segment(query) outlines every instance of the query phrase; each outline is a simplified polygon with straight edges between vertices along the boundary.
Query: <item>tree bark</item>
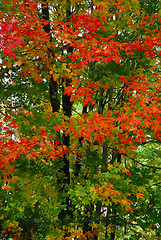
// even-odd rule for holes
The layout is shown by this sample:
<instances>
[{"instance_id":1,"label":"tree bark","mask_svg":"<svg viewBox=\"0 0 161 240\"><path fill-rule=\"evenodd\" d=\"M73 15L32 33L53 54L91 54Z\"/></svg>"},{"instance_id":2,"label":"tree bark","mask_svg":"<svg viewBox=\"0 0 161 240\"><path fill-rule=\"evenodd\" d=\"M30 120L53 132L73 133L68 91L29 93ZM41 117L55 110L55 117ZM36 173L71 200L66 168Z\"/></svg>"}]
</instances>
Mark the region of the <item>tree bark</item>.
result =
<instances>
[{"instance_id":1,"label":"tree bark","mask_svg":"<svg viewBox=\"0 0 161 240\"><path fill-rule=\"evenodd\" d=\"M68 158L66 154L64 154L63 159L63 167L59 170L62 172L63 176L63 178L59 180L61 187L61 193L63 193L63 191L66 195L65 200L65 208L59 213L58 218L63 222L66 224L66 219L72 219L73 215L73 213L72 208L67 190L68 186L66 186L70 184L70 173L69 168L70 170L69 162ZM72 103L70 100L70 96L62 94L62 103L63 111L66 116L71 117L72 111ZM70 139L69 135L67 135L63 134L63 145L64 145L68 148L70 144ZM67 19L70 18L71 14L70 7L70 3L68 0L69 5L67 10L66 8L66 17ZM70 79L64 79L66 87L70 85ZM67 50L67 54L73 52L73 48L71 47L70 46Z\"/></svg>"},{"instance_id":2,"label":"tree bark","mask_svg":"<svg viewBox=\"0 0 161 240\"><path fill-rule=\"evenodd\" d=\"M70 204L69 197L67 191L66 185L70 185L69 161L66 154L64 154L62 161L63 165L61 169L59 169L60 178L58 174L58 186L59 192L60 194L65 193L65 198L62 203L63 207L63 208L58 215L58 219L61 220L63 227L63 222L66 226L65 222L67 217L69 218L73 215L71 210L70 209ZM49 89L50 101L52 109L52 112L58 112L60 108L60 101L58 97L58 85L56 81L53 81L53 76L50 77L49 85ZM71 116L71 114L72 104L70 100L70 96L64 95L62 95L62 107L65 115L69 117ZM43 4L42 5L42 15L45 20L49 21L49 9L47 0L45 0ZM70 138L64 134L63 135L63 139L62 141L63 145L67 146L67 148L70 144ZM44 30L46 33L50 33L51 28L50 27L50 23L45 26L44 25ZM68 17L71 15L70 8L66 10L66 17ZM71 83L68 79L64 79L65 82L66 80L66 86L67 86ZM50 48L49 50L49 54L51 54L54 58L53 53L53 52ZM68 53L72 51L71 47L69 50L68 48ZM50 41L52 41L51 37L50 36Z\"/></svg>"}]
</instances>

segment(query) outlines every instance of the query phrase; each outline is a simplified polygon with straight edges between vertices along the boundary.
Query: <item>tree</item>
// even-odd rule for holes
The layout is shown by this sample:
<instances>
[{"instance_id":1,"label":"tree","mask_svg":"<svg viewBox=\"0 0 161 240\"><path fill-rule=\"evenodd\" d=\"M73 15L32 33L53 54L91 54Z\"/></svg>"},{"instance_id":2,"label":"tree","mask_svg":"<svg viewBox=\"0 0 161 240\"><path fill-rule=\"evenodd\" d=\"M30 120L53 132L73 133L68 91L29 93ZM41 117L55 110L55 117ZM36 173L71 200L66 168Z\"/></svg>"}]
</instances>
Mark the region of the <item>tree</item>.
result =
<instances>
[{"instance_id":1,"label":"tree","mask_svg":"<svg viewBox=\"0 0 161 240\"><path fill-rule=\"evenodd\" d=\"M159 238L161 231L159 195L160 197L160 142L161 138L160 131L161 114L160 101L160 24L161 20L160 16L159 1L140 1L136 0L126 1L119 0L115 1L79 1L75 0L61 1L28 1L1 1L1 26L0 30L1 46L1 91L0 96L2 104L0 155L1 181L1 234L3 238L24 239L90 239L127 239ZM144 156L151 153L153 148L157 158ZM147 154L145 146L149 147ZM142 148L144 154L140 156Z\"/></svg>"}]
</instances>

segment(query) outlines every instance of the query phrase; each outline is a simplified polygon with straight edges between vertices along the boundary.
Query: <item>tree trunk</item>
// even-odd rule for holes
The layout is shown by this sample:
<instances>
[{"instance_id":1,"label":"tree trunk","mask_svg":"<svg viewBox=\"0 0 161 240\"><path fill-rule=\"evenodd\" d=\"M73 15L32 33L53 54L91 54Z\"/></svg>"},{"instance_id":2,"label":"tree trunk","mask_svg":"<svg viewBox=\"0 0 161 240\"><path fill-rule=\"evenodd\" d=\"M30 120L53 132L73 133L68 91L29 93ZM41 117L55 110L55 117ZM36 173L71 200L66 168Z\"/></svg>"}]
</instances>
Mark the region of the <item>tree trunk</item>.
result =
<instances>
[{"instance_id":1,"label":"tree trunk","mask_svg":"<svg viewBox=\"0 0 161 240\"><path fill-rule=\"evenodd\" d=\"M61 220L62 226L65 225L66 218L72 218L73 215L71 210L69 210L70 208L70 204L69 197L67 191L66 185L70 185L69 161L66 154L64 154L62 161L63 165L61 169L59 169L58 178L58 186L59 192L60 194L64 194L65 198L62 202L63 208L58 215L59 220ZM52 112L58 112L60 108L60 101L58 98L58 85L56 81L53 81L53 76L50 77L49 85L49 89L50 101L52 109ZM65 115L69 117L71 116L71 114L72 104L70 100L70 96L64 95L62 95L62 107ZM42 11L43 19L49 21L49 10L47 1L45 0L43 4L42 5ZM64 145L68 147L70 144L70 138L64 134L63 135L63 141L62 139L63 145ZM46 33L50 33L51 27L50 29L50 24L47 25L43 27ZM67 18L71 15L70 8L66 10L66 16ZM66 80L66 86L67 86L71 83L68 79L64 79L65 82ZM49 54L51 54L54 58L52 50L49 49ZM68 48L68 53L73 51L72 48ZM49 39L52 40L52 38Z\"/></svg>"}]
</instances>

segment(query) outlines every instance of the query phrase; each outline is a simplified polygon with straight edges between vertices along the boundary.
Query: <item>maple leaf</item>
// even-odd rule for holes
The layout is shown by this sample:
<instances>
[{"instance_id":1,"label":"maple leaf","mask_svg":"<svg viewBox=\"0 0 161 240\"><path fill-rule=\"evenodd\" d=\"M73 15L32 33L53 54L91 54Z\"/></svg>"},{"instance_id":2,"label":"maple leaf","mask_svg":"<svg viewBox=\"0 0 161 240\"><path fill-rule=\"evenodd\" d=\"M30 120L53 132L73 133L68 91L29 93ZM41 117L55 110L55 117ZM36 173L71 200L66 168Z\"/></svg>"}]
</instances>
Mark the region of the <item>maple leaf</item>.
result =
<instances>
[{"instance_id":1,"label":"maple leaf","mask_svg":"<svg viewBox=\"0 0 161 240\"><path fill-rule=\"evenodd\" d=\"M138 199L140 198L144 200L144 195L140 193L137 193L136 196L137 200Z\"/></svg>"},{"instance_id":2,"label":"maple leaf","mask_svg":"<svg viewBox=\"0 0 161 240\"><path fill-rule=\"evenodd\" d=\"M120 150L119 148L119 153L121 153L125 154L126 152L126 150L122 148Z\"/></svg>"},{"instance_id":3,"label":"maple leaf","mask_svg":"<svg viewBox=\"0 0 161 240\"><path fill-rule=\"evenodd\" d=\"M126 175L131 177L131 173L129 172L125 173L128 174Z\"/></svg>"}]
</instances>

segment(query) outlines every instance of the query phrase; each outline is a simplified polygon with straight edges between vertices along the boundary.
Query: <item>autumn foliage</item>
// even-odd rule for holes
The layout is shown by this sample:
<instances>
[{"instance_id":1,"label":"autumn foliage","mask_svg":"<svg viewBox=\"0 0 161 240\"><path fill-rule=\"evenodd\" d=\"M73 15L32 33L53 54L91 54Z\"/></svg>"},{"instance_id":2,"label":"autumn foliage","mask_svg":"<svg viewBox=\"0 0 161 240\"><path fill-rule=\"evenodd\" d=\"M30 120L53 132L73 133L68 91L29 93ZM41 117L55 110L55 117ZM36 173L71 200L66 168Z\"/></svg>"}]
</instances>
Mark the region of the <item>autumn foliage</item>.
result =
<instances>
[{"instance_id":1,"label":"autumn foliage","mask_svg":"<svg viewBox=\"0 0 161 240\"><path fill-rule=\"evenodd\" d=\"M161 205L159 199L161 192L160 186L161 168L161 99L160 57L161 53L161 22L159 0L148 1L134 0L127 1L119 0L94 1L60 0L30 1L2 0L0 10L0 37L1 59L0 86L1 112L0 151L1 201L0 226L2 239L66 239L144 239L160 239L161 231Z\"/></svg>"}]
</instances>

